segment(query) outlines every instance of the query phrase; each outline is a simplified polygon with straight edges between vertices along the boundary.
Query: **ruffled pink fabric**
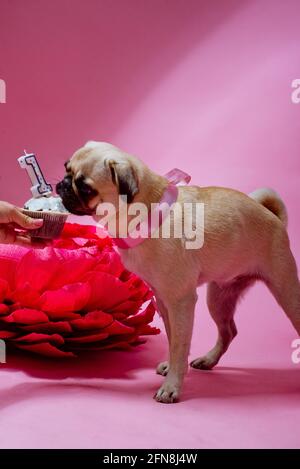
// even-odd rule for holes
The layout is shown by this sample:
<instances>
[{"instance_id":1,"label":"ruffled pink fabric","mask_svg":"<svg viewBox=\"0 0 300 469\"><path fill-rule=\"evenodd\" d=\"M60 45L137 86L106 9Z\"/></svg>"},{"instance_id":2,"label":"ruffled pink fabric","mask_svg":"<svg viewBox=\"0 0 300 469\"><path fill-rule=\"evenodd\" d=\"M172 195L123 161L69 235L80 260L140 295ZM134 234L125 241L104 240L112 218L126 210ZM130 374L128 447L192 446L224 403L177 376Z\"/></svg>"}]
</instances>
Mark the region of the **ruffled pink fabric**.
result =
<instances>
[{"instance_id":1,"label":"ruffled pink fabric","mask_svg":"<svg viewBox=\"0 0 300 469\"><path fill-rule=\"evenodd\" d=\"M77 355L80 350L93 350L113 348L127 348L142 343L144 336L159 333L158 329L150 325L156 310L151 300L153 294L142 280L125 269L109 238L98 238L94 227L66 223L61 239L55 240L53 246L38 250L8 245L0 245L0 338L17 348L52 357L72 357Z\"/></svg>"}]
</instances>

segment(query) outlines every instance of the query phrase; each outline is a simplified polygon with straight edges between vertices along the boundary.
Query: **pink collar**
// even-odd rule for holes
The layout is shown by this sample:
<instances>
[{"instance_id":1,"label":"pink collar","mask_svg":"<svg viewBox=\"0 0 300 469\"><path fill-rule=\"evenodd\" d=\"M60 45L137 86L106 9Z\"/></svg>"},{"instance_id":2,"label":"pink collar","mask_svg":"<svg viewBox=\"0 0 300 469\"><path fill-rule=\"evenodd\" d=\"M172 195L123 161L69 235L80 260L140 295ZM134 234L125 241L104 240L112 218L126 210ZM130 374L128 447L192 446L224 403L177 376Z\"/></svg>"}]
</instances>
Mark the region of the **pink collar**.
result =
<instances>
[{"instance_id":1,"label":"pink collar","mask_svg":"<svg viewBox=\"0 0 300 469\"><path fill-rule=\"evenodd\" d=\"M169 208L176 202L178 195L178 189L177 185L181 182L187 184L191 181L191 176L177 168L176 167L163 176L169 181L169 183L158 205L154 210L158 212L158 216L152 218L150 213L148 219L142 222L144 228L142 232L147 232L150 238L151 234L159 228L169 213ZM132 248L142 243L148 237L143 237L133 238L130 236L123 238L112 238L114 243L118 248L125 249ZM159 221L157 223L152 223L153 218Z\"/></svg>"}]
</instances>

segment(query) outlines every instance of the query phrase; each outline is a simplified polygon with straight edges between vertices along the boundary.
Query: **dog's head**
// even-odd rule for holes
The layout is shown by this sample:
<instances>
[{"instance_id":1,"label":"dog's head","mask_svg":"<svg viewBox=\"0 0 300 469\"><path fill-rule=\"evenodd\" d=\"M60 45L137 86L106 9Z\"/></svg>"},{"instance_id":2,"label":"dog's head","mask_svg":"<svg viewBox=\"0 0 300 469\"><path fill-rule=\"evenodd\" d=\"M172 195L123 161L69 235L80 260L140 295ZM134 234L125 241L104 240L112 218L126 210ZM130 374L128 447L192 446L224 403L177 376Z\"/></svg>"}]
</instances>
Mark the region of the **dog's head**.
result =
<instances>
[{"instance_id":1,"label":"dog's head","mask_svg":"<svg viewBox=\"0 0 300 469\"><path fill-rule=\"evenodd\" d=\"M94 215L99 204L105 202L109 202L117 206L119 195L127 197L127 202L131 203L139 190L138 182L139 162L134 157L122 152L112 145L102 142L88 142L85 146L76 151L69 161L65 163L66 174L62 181L57 184L56 190L62 199L64 206L72 213L78 215Z\"/></svg>"}]
</instances>

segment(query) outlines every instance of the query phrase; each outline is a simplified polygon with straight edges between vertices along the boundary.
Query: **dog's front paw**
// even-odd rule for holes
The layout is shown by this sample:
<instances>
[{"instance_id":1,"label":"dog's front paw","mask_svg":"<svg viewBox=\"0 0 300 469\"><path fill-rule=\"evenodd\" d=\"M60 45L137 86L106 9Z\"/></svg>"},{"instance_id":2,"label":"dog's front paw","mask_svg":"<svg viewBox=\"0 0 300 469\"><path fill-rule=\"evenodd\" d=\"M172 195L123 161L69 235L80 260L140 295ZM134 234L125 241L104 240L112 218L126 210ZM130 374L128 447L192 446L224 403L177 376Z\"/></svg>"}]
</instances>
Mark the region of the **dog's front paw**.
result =
<instances>
[{"instance_id":1,"label":"dog's front paw","mask_svg":"<svg viewBox=\"0 0 300 469\"><path fill-rule=\"evenodd\" d=\"M159 363L156 369L156 373L163 376L166 376L169 370L169 363L168 361L164 361L164 362Z\"/></svg>"},{"instance_id":2,"label":"dog's front paw","mask_svg":"<svg viewBox=\"0 0 300 469\"><path fill-rule=\"evenodd\" d=\"M154 398L157 402L166 403L173 403L178 401L179 395L179 388L176 386L172 384L165 382L157 392L154 396Z\"/></svg>"}]
</instances>

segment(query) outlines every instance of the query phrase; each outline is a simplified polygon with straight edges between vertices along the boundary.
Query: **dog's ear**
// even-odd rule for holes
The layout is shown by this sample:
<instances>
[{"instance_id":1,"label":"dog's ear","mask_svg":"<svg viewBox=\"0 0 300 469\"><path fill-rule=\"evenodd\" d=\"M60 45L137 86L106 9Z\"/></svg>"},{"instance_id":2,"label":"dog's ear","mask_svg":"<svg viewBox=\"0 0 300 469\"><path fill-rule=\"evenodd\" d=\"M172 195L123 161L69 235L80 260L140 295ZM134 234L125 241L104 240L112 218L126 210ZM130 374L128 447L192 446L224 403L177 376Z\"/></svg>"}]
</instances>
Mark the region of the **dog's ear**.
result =
<instances>
[{"instance_id":1,"label":"dog's ear","mask_svg":"<svg viewBox=\"0 0 300 469\"><path fill-rule=\"evenodd\" d=\"M130 203L132 202L134 197L138 192L138 181L137 176L133 168L129 162L117 162L114 160L108 160L108 166L110 170L113 183L117 186L119 194L127 196L127 202Z\"/></svg>"}]
</instances>

